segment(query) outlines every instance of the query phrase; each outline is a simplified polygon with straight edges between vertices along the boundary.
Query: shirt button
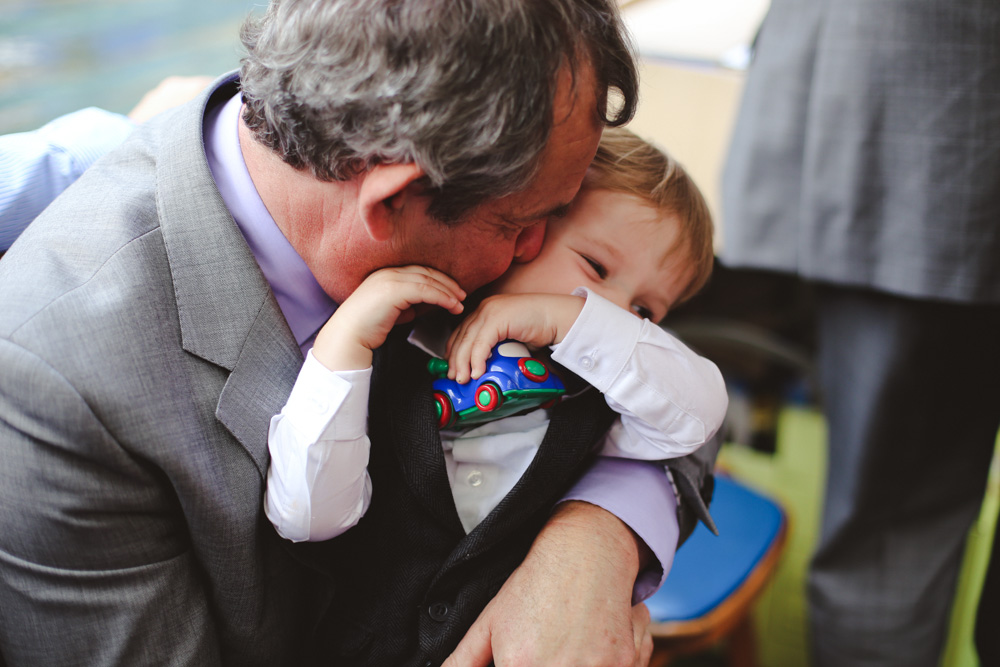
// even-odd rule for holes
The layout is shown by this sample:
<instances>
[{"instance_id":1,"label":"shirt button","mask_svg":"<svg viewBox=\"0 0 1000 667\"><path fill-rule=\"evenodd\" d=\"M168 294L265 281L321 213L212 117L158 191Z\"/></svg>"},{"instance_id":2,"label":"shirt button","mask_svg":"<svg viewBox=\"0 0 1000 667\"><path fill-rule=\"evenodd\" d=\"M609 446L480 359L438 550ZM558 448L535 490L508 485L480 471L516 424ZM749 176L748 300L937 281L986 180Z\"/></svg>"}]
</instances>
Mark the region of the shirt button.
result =
<instances>
[{"instance_id":1,"label":"shirt button","mask_svg":"<svg viewBox=\"0 0 1000 667\"><path fill-rule=\"evenodd\" d=\"M429 606L428 611L429 616L434 620L438 622L444 621L449 612L449 608L447 604L442 602L438 602Z\"/></svg>"},{"instance_id":2,"label":"shirt button","mask_svg":"<svg viewBox=\"0 0 1000 667\"><path fill-rule=\"evenodd\" d=\"M580 367L585 370L589 370L593 368L594 362L591 356L582 356L579 360Z\"/></svg>"},{"instance_id":3,"label":"shirt button","mask_svg":"<svg viewBox=\"0 0 1000 667\"><path fill-rule=\"evenodd\" d=\"M310 399L309 403L312 410L316 413L321 414L327 411L328 407L327 402L319 398L314 398Z\"/></svg>"},{"instance_id":4,"label":"shirt button","mask_svg":"<svg viewBox=\"0 0 1000 667\"><path fill-rule=\"evenodd\" d=\"M467 478L467 482L470 486L475 487L480 486L483 482L483 473L478 470L473 470L468 474Z\"/></svg>"}]
</instances>

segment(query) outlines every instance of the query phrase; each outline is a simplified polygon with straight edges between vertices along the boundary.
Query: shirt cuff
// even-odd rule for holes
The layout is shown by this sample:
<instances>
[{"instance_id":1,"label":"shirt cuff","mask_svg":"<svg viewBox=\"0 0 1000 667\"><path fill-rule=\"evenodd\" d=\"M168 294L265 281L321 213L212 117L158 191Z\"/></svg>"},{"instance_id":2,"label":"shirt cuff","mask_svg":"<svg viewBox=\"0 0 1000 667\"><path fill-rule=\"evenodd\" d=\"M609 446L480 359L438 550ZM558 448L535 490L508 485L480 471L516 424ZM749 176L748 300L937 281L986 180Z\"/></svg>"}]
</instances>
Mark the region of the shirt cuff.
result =
<instances>
[{"instance_id":1,"label":"shirt cuff","mask_svg":"<svg viewBox=\"0 0 1000 667\"><path fill-rule=\"evenodd\" d=\"M624 459L603 457L599 459L564 497L562 501L577 500L596 505L612 513L627 525L650 549L654 557L638 575L633 591L633 604L638 604L655 593L663 583L671 567L679 536L677 516L677 503L672 486L662 465Z\"/></svg>"},{"instance_id":2,"label":"shirt cuff","mask_svg":"<svg viewBox=\"0 0 1000 667\"><path fill-rule=\"evenodd\" d=\"M308 443L322 439L339 440L353 440L366 436L368 402L372 369L344 371L332 371L319 362L310 349L287 401L281 412L295 425L295 429Z\"/></svg>"},{"instance_id":3,"label":"shirt cuff","mask_svg":"<svg viewBox=\"0 0 1000 667\"><path fill-rule=\"evenodd\" d=\"M573 291L573 296L585 296L586 300L582 311L562 341L553 347L552 359L564 366L601 392L605 394L622 372L635 348L641 332L643 321L602 297L581 287ZM615 341L615 345L607 345L608 340Z\"/></svg>"}]
</instances>

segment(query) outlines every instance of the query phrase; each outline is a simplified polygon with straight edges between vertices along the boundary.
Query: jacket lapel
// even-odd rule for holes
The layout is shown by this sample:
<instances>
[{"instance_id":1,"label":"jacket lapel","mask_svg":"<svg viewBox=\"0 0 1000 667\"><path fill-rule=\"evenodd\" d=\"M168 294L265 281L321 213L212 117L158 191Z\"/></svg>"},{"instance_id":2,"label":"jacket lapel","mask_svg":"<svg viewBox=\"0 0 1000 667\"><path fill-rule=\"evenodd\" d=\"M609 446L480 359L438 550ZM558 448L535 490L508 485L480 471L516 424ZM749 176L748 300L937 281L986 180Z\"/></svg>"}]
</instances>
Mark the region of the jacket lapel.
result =
<instances>
[{"instance_id":1,"label":"jacket lapel","mask_svg":"<svg viewBox=\"0 0 1000 667\"><path fill-rule=\"evenodd\" d=\"M231 75L194 102L179 108L172 122L159 124L162 157L157 164L158 204L162 232L173 279L184 350L231 372L218 402L216 416L251 455L263 478L268 462L267 439L269 417L279 411L289 394L302 362L301 353L251 252L216 188L205 155L202 126L206 106L236 93L235 75Z\"/></svg>"},{"instance_id":2,"label":"jacket lapel","mask_svg":"<svg viewBox=\"0 0 1000 667\"><path fill-rule=\"evenodd\" d=\"M275 301L272 297L260 311L247 336L239 356L220 396L215 416L243 446L254 460L263 480L266 476L269 459L267 440L270 417L278 413L286 402L299 372L303 359L300 351Z\"/></svg>"}]
</instances>

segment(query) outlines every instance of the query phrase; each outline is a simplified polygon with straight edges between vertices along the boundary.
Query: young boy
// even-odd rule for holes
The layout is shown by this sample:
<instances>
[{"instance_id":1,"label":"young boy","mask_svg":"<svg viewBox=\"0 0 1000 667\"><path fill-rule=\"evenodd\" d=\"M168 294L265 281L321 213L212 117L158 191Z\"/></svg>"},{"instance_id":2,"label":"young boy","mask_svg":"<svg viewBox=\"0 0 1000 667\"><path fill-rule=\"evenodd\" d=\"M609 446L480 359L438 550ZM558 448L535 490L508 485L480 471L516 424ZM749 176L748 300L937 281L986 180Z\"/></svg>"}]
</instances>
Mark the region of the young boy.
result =
<instances>
[{"instance_id":1,"label":"young boy","mask_svg":"<svg viewBox=\"0 0 1000 667\"><path fill-rule=\"evenodd\" d=\"M655 324L705 285L713 259L711 219L700 191L677 163L627 130L607 130L581 191L565 217L550 221L542 251L531 263L514 265L488 289L488 297L455 328L442 351L419 328L410 341L431 352L444 352L449 362L449 377L464 383L481 375L492 346L505 339L515 339L535 348L555 346L552 358L597 388L620 417L603 439L599 454L656 461L690 453L710 439L721 425L728 404L720 371ZM433 304L457 316L467 295L448 276L427 267L409 266L374 272L338 309L318 335L284 410L272 420L269 442L272 457L265 503L266 514L281 535L294 541L318 541L337 536L357 523L368 508L373 488L368 475L367 402L373 350L382 345L393 325L410 317L416 304ZM548 427L545 409L505 418L463 432L441 432L447 468L459 516L468 533L502 500L529 466ZM332 410L315 407L316 401L338 405Z\"/></svg>"}]
</instances>

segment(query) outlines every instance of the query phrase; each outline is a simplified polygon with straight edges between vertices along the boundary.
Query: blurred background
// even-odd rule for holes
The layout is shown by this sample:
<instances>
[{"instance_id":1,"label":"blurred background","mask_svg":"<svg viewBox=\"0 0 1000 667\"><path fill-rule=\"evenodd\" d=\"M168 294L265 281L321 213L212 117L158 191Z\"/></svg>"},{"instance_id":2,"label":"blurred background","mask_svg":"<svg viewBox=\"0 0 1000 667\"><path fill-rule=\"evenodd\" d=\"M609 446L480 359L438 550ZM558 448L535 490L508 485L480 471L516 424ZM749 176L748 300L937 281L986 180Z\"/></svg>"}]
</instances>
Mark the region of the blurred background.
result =
<instances>
[{"instance_id":1,"label":"blurred background","mask_svg":"<svg viewBox=\"0 0 1000 667\"><path fill-rule=\"evenodd\" d=\"M264 11L266 0L1 0L0 7L4 17L0 23L0 134L33 129L58 116L90 105L121 113L127 113L147 91L168 75L217 75L238 67L240 55L238 29L244 17L252 11Z\"/></svg>"},{"instance_id":2,"label":"blurred background","mask_svg":"<svg viewBox=\"0 0 1000 667\"><path fill-rule=\"evenodd\" d=\"M732 395L726 445L719 461L734 477L778 500L789 519L788 542L776 575L753 611L759 665L776 667L808 665L803 574L816 537L825 470L825 427L817 402L811 365L810 293L799 282L770 275L718 270L705 294L678 311L667 324L723 368ZM265 0L0 0L0 134L33 129L58 116L90 105L126 114L157 82L170 75L218 75L238 67L240 56L238 28L247 13L264 11ZM754 35L767 7L767 0L622 0L623 9L642 56L642 102L631 129L667 148L685 165L703 189L718 219L718 183ZM978 665L971 647L972 620L999 503L996 469L981 520L973 527L943 665L947 667ZM722 664L711 652L678 664L697 666Z\"/></svg>"}]
</instances>

